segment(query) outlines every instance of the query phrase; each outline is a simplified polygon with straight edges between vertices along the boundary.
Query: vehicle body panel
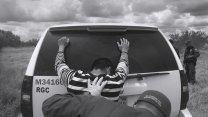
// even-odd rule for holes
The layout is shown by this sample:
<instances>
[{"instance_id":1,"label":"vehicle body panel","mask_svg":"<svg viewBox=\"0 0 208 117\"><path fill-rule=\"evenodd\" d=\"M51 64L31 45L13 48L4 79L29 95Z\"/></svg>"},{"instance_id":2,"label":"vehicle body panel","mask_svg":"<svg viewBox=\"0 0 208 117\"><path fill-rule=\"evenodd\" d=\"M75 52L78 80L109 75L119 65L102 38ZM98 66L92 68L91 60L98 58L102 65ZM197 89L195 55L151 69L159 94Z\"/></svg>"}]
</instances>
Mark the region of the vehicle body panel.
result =
<instances>
[{"instance_id":1,"label":"vehicle body panel","mask_svg":"<svg viewBox=\"0 0 208 117\"><path fill-rule=\"evenodd\" d=\"M180 110L178 117L192 117L192 116L188 109L187 108L183 110Z\"/></svg>"},{"instance_id":2,"label":"vehicle body panel","mask_svg":"<svg viewBox=\"0 0 208 117\"><path fill-rule=\"evenodd\" d=\"M43 117L42 108L42 104L44 100L51 96L55 94L62 94L67 92L66 88L63 84L63 83L60 79L59 77L55 76L34 76L33 79L33 94L32 92L33 98L32 96L33 100L33 113L34 111L33 116L36 117Z\"/></svg>"},{"instance_id":3,"label":"vehicle body panel","mask_svg":"<svg viewBox=\"0 0 208 117\"><path fill-rule=\"evenodd\" d=\"M155 90L161 92L167 96L170 100L171 104L171 117L176 117L178 114L180 107L180 99L181 91L179 87L180 87L180 79L179 79L175 77L180 77L179 71L177 70L173 71L167 71L171 74L163 75L144 77L143 80L131 79L126 81L124 87L124 91L122 95L123 96L127 96L127 105L132 106L133 106L134 102L138 99L139 95L137 95L147 90Z\"/></svg>"}]
</instances>

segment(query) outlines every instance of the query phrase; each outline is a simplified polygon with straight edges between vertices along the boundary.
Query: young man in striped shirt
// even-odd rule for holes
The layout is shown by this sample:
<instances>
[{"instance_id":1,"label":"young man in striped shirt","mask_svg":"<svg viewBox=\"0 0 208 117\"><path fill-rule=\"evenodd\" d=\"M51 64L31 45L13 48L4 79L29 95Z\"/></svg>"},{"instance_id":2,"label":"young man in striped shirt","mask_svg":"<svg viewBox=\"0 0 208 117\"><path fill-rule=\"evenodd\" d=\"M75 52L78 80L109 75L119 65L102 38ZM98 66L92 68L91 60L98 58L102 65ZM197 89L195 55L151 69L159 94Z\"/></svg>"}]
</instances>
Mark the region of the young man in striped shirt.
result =
<instances>
[{"instance_id":1,"label":"young man in striped shirt","mask_svg":"<svg viewBox=\"0 0 208 117\"><path fill-rule=\"evenodd\" d=\"M96 90L93 91L93 89L88 88L88 83L95 80L95 78L99 79L102 78L104 84L106 84L101 93L101 97L102 96L107 99L114 101L118 101L119 96L120 92L122 89L127 75L129 71L128 64L129 66L128 59L129 42L126 38L120 39L120 44L118 41L117 44L119 49L121 53L120 59L114 74L110 75L113 65L111 61L109 59L105 58L100 58L94 61L93 66L92 64L92 69L89 73L81 70L74 70L65 64L64 54L64 50L66 46L70 43L70 39L66 37L63 37L58 40L58 44L59 48L55 63L55 70L56 70L59 77L63 80L65 85L67 88L68 92L72 93L76 95L82 94L86 92L95 93L96 93Z\"/></svg>"}]
</instances>

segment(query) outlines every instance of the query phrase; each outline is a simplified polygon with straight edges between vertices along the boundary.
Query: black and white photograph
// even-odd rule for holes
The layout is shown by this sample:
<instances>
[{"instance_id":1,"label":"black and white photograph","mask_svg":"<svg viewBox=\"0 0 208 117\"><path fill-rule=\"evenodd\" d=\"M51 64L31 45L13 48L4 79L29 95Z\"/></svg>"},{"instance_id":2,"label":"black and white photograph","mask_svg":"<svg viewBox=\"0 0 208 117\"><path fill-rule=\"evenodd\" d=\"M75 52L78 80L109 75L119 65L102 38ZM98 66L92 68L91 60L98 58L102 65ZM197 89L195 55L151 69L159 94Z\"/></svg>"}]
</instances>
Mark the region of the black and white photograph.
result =
<instances>
[{"instance_id":1,"label":"black and white photograph","mask_svg":"<svg viewBox=\"0 0 208 117\"><path fill-rule=\"evenodd\" d=\"M208 117L208 0L0 0L0 107L0 117Z\"/></svg>"}]
</instances>

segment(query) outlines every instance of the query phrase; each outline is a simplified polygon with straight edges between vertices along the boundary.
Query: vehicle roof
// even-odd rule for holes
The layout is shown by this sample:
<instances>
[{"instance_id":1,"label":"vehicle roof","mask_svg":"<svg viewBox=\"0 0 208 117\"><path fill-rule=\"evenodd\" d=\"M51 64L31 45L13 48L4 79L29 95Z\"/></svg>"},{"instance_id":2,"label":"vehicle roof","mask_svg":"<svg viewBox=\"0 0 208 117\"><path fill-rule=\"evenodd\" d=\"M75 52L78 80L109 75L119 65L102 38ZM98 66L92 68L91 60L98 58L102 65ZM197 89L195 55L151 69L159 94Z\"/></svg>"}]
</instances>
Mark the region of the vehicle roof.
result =
<instances>
[{"instance_id":1,"label":"vehicle roof","mask_svg":"<svg viewBox=\"0 0 208 117\"><path fill-rule=\"evenodd\" d=\"M51 26L50 28L55 27L61 27L76 26L131 26L140 27L144 27L157 28L157 26L143 24L139 24L129 23L76 23L74 24L64 24Z\"/></svg>"},{"instance_id":2,"label":"vehicle roof","mask_svg":"<svg viewBox=\"0 0 208 117\"><path fill-rule=\"evenodd\" d=\"M68 30L68 28L74 28L72 29L77 28L75 29L80 28L84 28L88 30L89 30L89 28L99 27L100 28L105 27L109 27L110 29L115 28L121 28L119 29L123 28L123 30L152 30L157 31L158 29L158 27L154 26L147 25L143 24L137 24L129 23L131 24L125 23L78 23L74 24L67 24L57 25L49 27L51 31L64 30Z\"/></svg>"}]
</instances>

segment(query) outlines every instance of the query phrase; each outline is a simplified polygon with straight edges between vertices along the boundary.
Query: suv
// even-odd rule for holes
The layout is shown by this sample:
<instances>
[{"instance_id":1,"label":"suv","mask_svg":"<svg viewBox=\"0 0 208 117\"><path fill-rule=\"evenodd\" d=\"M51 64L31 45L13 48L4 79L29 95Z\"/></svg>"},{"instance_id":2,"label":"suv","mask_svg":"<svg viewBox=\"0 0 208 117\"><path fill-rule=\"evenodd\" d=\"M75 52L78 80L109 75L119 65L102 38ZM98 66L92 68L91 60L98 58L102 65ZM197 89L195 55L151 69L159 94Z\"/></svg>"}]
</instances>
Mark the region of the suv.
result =
<instances>
[{"instance_id":1,"label":"suv","mask_svg":"<svg viewBox=\"0 0 208 117\"><path fill-rule=\"evenodd\" d=\"M129 74L124 85L124 89L120 97L120 102L129 106L133 106L133 104L138 98L141 93L147 90L156 90L163 93L170 99L171 105L171 117L192 117L189 111L186 107L189 97L187 80L181 63L173 47L157 27L136 25L116 24L80 24L76 25L66 25L52 26L45 31L38 43L33 53L25 74L22 86L21 99L21 109L23 117L43 117L42 110L42 104L45 99L55 94L60 94L68 92L63 84L63 82L57 75L54 69L55 58L58 50L57 40L62 36L66 36L70 37L72 45L71 44L69 53L69 47L67 47L65 52L66 62L72 69L80 69L86 71L90 71L90 66L95 59L99 57L110 57L111 61L116 65L120 56L115 43L121 38L126 38L130 41L129 60Z\"/></svg>"}]
</instances>

